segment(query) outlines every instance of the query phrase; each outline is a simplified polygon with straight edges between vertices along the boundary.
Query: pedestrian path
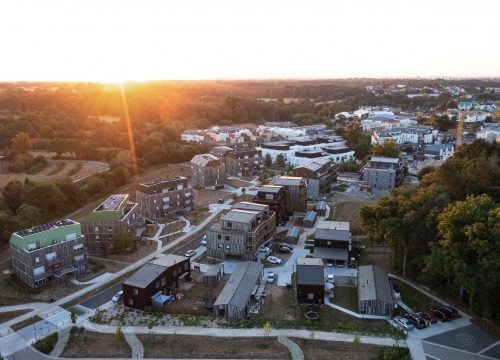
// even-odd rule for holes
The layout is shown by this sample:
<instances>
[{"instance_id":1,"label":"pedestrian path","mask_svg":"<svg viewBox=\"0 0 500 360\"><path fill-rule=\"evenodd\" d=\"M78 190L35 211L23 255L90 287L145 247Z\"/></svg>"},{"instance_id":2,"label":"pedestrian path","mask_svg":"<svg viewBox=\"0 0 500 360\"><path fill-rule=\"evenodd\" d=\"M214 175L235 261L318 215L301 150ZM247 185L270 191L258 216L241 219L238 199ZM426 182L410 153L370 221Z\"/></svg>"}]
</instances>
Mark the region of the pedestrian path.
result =
<instances>
[{"instance_id":1,"label":"pedestrian path","mask_svg":"<svg viewBox=\"0 0 500 360\"><path fill-rule=\"evenodd\" d=\"M366 319L381 320L387 320L390 318L383 316L371 315L361 314L345 308L335 304L331 303L329 297L325 295L324 301L324 305L326 305L330 307L343 312L351 316L358 318Z\"/></svg>"},{"instance_id":2,"label":"pedestrian path","mask_svg":"<svg viewBox=\"0 0 500 360\"><path fill-rule=\"evenodd\" d=\"M58 339L55 345L53 350L51 351L50 356L59 357L62 353L64 350L69 339L72 328L73 327L67 327L58 332Z\"/></svg>"},{"instance_id":3,"label":"pedestrian path","mask_svg":"<svg viewBox=\"0 0 500 360\"><path fill-rule=\"evenodd\" d=\"M106 272L90 280L82 282L75 279L71 279L71 282L76 285L88 285L104 281L110 278L113 274L108 272ZM125 263L128 265L130 265L130 263Z\"/></svg>"},{"instance_id":4,"label":"pedestrian path","mask_svg":"<svg viewBox=\"0 0 500 360\"><path fill-rule=\"evenodd\" d=\"M304 360L304 354L301 348L294 342L288 338L287 337L279 336L277 339L277 341L287 348L290 352L291 354L292 360Z\"/></svg>"},{"instance_id":5,"label":"pedestrian path","mask_svg":"<svg viewBox=\"0 0 500 360\"><path fill-rule=\"evenodd\" d=\"M125 334L125 338L131 349L132 353L132 358L135 359L140 359L144 358L144 348L142 343L137 337L135 334Z\"/></svg>"}]
</instances>

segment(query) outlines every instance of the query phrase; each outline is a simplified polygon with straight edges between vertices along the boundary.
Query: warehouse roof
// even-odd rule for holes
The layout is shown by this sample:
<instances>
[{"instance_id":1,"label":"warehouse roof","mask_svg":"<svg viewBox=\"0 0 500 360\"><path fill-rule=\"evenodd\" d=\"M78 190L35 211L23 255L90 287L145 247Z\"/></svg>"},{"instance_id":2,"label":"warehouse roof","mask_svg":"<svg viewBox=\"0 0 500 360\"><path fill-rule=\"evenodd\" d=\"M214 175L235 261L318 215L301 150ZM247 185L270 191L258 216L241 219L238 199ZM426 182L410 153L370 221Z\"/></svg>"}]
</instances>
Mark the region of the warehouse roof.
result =
<instances>
[{"instance_id":1,"label":"warehouse roof","mask_svg":"<svg viewBox=\"0 0 500 360\"><path fill-rule=\"evenodd\" d=\"M389 281L387 272L382 268L372 265L358 266L358 295L359 301L368 300L379 300L392 303L393 301L391 287Z\"/></svg>"},{"instance_id":2,"label":"warehouse roof","mask_svg":"<svg viewBox=\"0 0 500 360\"><path fill-rule=\"evenodd\" d=\"M275 181L275 185L296 185L294 186L300 185L303 180L303 178L302 177L282 176L278 176Z\"/></svg>"},{"instance_id":3,"label":"warehouse roof","mask_svg":"<svg viewBox=\"0 0 500 360\"><path fill-rule=\"evenodd\" d=\"M317 217L317 213L314 211L308 211L304 217L303 221L314 221Z\"/></svg>"},{"instance_id":4,"label":"warehouse roof","mask_svg":"<svg viewBox=\"0 0 500 360\"><path fill-rule=\"evenodd\" d=\"M297 285L324 285L325 282L324 277L324 270L322 265L301 265L297 264Z\"/></svg>"},{"instance_id":5,"label":"warehouse roof","mask_svg":"<svg viewBox=\"0 0 500 360\"><path fill-rule=\"evenodd\" d=\"M255 262L242 262L237 264L231 276L214 303L214 306L221 305L230 305L242 308L246 305L254 287L259 279L263 269L263 265Z\"/></svg>"}]
</instances>

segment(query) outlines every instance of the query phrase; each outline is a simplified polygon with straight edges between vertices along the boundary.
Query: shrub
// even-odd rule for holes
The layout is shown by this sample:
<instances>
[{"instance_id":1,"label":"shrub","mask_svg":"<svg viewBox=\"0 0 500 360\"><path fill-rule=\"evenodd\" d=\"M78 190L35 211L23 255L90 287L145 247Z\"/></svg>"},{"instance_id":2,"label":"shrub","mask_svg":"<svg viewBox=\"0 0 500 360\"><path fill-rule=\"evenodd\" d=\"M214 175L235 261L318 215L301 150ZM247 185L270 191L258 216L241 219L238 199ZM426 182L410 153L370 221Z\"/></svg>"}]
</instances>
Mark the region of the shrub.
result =
<instances>
[{"instance_id":1,"label":"shrub","mask_svg":"<svg viewBox=\"0 0 500 360\"><path fill-rule=\"evenodd\" d=\"M45 354L49 354L54 348L57 342L58 338L58 333L54 333L42 339L35 343L35 348L39 351Z\"/></svg>"}]
</instances>

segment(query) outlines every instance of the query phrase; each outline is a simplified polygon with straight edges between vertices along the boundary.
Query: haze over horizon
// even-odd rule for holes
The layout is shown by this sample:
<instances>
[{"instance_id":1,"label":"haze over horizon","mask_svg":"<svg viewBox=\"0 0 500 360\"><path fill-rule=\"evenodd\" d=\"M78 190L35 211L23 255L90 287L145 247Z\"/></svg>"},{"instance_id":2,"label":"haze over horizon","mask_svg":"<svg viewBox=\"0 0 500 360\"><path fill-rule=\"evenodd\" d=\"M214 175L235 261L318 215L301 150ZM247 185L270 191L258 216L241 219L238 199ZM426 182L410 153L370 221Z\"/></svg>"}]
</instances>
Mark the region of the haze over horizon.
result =
<instances>
[{"instance_id":1,"label":"haze over horizon","mask_svg":"<svg viewBox=\"0 0 500 360\"><path fill-rule=\"evenodd\" d=\"M204 1L191 0L159 1L77 0L69 2L62 0L37 1L33 0L4 0L0 5L0 31L4 35L2 65L0 69L0 81L80 81L107 82L157 80L264 79L399 78L433 77L476 78L500 77L500 48L492 43L498 34L496 14L500 11L500 3L484 0L474 2L475 15L471 15L471 2L446 0L440 1L353 0L332 2L316 0L232 1L226 0Z\"/></svg>"}]
</instances>

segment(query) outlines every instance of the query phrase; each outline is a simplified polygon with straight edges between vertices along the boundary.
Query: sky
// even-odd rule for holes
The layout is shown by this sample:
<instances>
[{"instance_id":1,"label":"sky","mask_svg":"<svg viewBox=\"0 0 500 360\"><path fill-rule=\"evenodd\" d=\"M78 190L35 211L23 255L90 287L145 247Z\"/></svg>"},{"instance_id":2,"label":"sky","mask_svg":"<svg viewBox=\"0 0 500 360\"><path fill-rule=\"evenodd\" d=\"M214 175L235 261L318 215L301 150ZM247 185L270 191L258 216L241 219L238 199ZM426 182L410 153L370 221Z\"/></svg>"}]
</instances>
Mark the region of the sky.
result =
<instances>
[{"instance_id":1,"label":"sky","mask_svg":"<svg viewBox=\"0 0 500 360\"><path fill-rule=\"evenodd\" d=\"M111 82L180 79L346 78L357 77L500 77L500 28L498 24L500 1L496 0L334 0L99 0L0 0L0 81L88 81Z\"/></svg>"}]
</instances>

